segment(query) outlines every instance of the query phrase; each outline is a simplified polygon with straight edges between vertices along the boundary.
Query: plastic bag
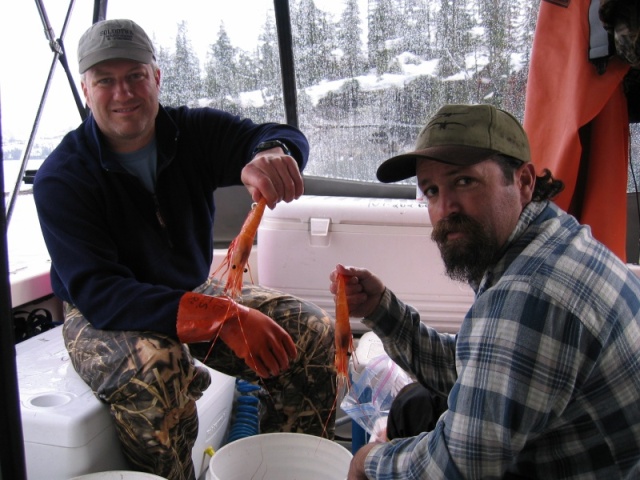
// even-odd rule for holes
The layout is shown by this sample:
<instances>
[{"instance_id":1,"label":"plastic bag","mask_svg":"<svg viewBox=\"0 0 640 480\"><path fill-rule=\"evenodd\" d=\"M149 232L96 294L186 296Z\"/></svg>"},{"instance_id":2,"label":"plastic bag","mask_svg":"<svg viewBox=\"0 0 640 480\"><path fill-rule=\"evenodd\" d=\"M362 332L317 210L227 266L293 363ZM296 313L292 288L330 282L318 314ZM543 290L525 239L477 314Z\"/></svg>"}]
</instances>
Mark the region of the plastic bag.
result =
<instances>
[{"instance_id":1,"label":"plastic bag","mask_svg":"<svg viewBox=\"0 0 640 480\"><path fill-rule=\"evenodd\" d=\"M360 375L352 384L341 404L343 411L373 437L384 438L386 433L386 422L392 402L400 389L413 381L412 377L391 360L389 356L385 353L370 360Z\"/></svg>"}]
</instances>

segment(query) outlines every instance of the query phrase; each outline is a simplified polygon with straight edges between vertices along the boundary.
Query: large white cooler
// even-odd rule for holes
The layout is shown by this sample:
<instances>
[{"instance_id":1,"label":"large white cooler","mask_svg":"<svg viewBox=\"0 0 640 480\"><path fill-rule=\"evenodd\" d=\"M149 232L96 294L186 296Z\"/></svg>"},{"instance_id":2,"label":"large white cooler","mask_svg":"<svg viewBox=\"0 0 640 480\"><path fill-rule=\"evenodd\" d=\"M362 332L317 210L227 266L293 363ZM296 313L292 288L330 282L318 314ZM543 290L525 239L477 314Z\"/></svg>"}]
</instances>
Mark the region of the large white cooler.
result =
<instances>
[{"instance_id":1,"label":"large white cooler","mask_svg":"<svg viewBox=\"0 0 640 480\"><path fill-rule=\"evenodd\" d=\"M72 477L96 472L116 470L128 470L128 466L120 450L113 423L107 406L98 400L75 371L72 366L61 335L62 327L57 327L16 345L18 378L22 423L28 480L67 480ZM212 384L197 402L199 421L199 432L193 451L193 457L197 477L202 478L208 466L209 457L204 451L210 446L217 450L224 439L231 414L235 388L235 378L210 369Z\"/></svg>"},{"instance_id":2,"label":"large white cooler","mask_svg":"<svg viewBox=\"0 0 640 480\"><path fill-rule=\"evenodd\" d=\"M258 231L258 276L260 284L287 292L312 301L334 316L334 302L329 290L329 275L338 263L366 268L377 275L400 299L416 308L420 313L423 322L444 332L456 332L473 299L473 292L468 285L447 278L437 245L430 238L432 229L426 204L416 200L317 196L304 195L291 203L279 203L274 210L266 209ZM352 329L357 332L367 330L358 319L351 319Z\"/></svg>"}]
</instances>

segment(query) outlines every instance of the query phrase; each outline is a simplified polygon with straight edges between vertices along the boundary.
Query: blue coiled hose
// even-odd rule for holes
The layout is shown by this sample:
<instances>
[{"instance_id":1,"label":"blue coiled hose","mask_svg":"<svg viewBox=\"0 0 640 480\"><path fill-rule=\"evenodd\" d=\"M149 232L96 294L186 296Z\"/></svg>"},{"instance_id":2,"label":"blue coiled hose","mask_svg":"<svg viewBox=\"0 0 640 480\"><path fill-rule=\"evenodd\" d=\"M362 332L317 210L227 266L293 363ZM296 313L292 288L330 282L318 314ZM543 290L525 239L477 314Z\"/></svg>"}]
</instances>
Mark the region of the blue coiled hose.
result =
<instances>
[{"instance_id":1,"label":"blue coiled hose","mask_svg":"<svg viewBox=\"0 0 640 480\"><path fill-rule=\"evenodd\" d=\"M234 414L231 427L227 439L227 443L243 438L259 434L259 428L260 402L259 398L251 393L261 390L259 386L248 382L237 377L236 382L236 390L239 395L235 398Z\"/></svg>"}]
</instances>

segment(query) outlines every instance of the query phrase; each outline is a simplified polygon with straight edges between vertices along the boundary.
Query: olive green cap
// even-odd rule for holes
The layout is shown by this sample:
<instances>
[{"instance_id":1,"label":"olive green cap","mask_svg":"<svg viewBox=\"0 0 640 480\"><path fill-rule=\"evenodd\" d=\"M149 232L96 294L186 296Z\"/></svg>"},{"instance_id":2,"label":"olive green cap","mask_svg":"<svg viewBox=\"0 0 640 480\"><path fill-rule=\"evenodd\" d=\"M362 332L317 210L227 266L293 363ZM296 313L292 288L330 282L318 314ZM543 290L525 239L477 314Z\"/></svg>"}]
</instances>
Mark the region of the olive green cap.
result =
<instances>
[{"instance_id":1,"label":"olive green cap","mask_svg":"<svg viewBox=\"0 0 640 480\"><path fill-rule=\"evenodd\" d=\"M419 134L414 151L395 156L383 162L377 170L377 178L384 183L400 181L416 175L416 158L426 158L453 165L468 166L484 160L495 154L503 154L527 162L531 161L528 138L520 122L510 113L490 105L446 105L440 109Z\"/></svg>"}]
</instances>

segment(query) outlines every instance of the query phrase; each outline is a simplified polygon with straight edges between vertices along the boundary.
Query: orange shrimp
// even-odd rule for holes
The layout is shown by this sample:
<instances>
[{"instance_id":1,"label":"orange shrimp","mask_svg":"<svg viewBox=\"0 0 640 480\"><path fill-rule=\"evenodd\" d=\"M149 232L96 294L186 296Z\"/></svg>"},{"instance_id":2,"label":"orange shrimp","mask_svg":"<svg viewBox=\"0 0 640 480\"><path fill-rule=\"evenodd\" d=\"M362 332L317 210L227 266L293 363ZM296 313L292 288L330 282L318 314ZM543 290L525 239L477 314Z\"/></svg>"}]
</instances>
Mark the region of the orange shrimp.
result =
<instances>
[{"instance_id":1,"label":"orange shrimp","mask_svg":"<svg viewBox=\"0 0 640 480\"><path fill-rule=\"evenodd\" d=\"M339 273L336 278L337 286L335 301L335 366L337 373L337 390L338 395L346 388L350 387L348 367L350 354L355 354L352 334L349 319L350 316L347 302L345 284L345 276Z\"/></svg>"},{"instance_id":2,"label":"orange shrimp","mask_svg":"<svg viewBox=\"0 0 640 480\"><path fill-rule=\"evenodd\" d=\"M339 400L344 397L349 390L351 386L348 368L349 368L349 354L355 355L354 343L349 320L350 316L347 301L345 283L345 276L341 274L337 274L336 281L337 287L335 297L335 359L334 363L336 371L336 395L331 409L332 413L337 407ZM328 416L324 427L324 431L323 435L327 433L331 416Z\"/></svg>"},{"instance_id":3,"label":"orange shrimp","mask_svg":"<svg viewBox=\"0 0 640 480\"><path fill-rule=\"evenodd\" d=\"M240 232L231 243L228 250L225 258L221 264L210 276L214 277L219 274L223 277L226 275L226 280L224 288L224 294L234 299L238 299L241 294L244 273L248 271L250 276L251 274L248 262L256 234L266 206L266 201L263 197L259 202L253 204L252 208L244 222Z\"/></svg>"}]
</instances>

